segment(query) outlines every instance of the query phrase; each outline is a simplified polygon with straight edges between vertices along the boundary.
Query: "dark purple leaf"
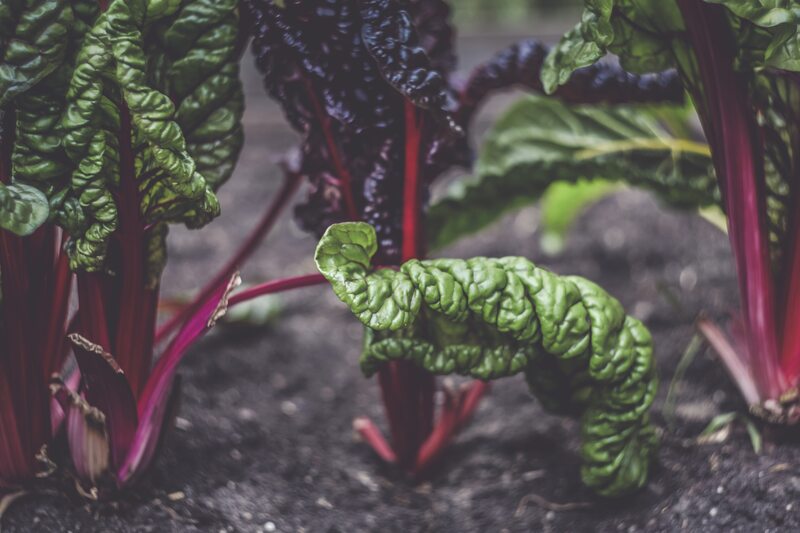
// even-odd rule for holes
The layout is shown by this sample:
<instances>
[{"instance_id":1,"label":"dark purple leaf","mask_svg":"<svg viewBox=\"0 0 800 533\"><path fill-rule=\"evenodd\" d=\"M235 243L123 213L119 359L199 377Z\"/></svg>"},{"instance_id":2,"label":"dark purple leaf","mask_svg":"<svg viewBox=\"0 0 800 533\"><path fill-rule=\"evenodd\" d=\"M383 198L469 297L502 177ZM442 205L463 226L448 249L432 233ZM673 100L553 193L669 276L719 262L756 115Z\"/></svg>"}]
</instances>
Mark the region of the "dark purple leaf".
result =
<instances>
[{"instance_id":1,"label":"dark purple leaf","mask_svg":"<svg viewBox=\"0 0 800 533\"><path fill-rule=\"evenodd\" d=\"M449 87L443 74L435 69L425 50L421 45L408 10L402 9L403 4L394 0L359 0L362 21L361 34L366 48L375 60L379 69L390 85L419 107L431 110L438 114L452 109L454 104L451 100Z\"/></svg>"},{"instance_id":2,"label":"dark purple leaf","mask_svg":"<svg viewBox=\"0 0 800 533\"><path fill-rule=\"evenodd\" d=\"M454 44L455 38L455 31L450 23L451 10L448 4L443 0L409 0L408 9L419 38L419 42L429 58L433 67L445 76L449 75L456 68L456 57Z\"/></svg>"},{"instance_id":3,"label":"dark purple leaf","mask_svg":"<svg viewBox=\"0 0 800 533\"><path fill-rule=\"evenodd\" d=\"M681 102L684 98L683 85L676 71L668 71L656 74L635 75L622 70L619 66L608 63L599 63L575 71L570 79L556 91L555 96L569 103L583 104L600 103ZM470 119L477 107L494 91L516 87L523 87L536 92L543 92L540 71L549 49L537 41L525 40L514 44L498 53L490 60L475 70L459 95L459 123L463 124Z\"/></svg>"}]
</instances>

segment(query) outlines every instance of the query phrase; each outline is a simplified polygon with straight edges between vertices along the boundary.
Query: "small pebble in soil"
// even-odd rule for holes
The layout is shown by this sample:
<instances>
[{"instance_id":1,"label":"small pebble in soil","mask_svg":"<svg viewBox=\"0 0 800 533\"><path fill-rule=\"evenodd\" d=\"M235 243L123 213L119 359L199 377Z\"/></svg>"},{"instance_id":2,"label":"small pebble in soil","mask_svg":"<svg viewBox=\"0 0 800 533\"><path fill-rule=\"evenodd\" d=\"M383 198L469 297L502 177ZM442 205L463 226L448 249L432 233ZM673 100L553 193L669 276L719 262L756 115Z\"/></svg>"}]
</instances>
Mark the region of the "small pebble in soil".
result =
<instances>
[{"instance_id":1,"label":"small pebble in soil","mask_svg":"<svg viewBox=\"0 0 800 533\"><path fill-rule=\"evenodd\" d=\"M713 507L709 510L709 514L712 518L717 516L718 512L718 511L717 507Z\"/></svg>"},{"instance_id":2,"label":"small pebble in soil","mask_svg":"<svg viewBox=\"0 0 800 533\"><path fill-rule=\"evenodd\" d=\"M286 378L282 373L278 373L271 377L271 384L272 388L276 391L280 391L285 389L289 385Z\"/></svg>"},{"instance_id":3,"label":"small pebble in soil","mask_svg":"<svg viewBox=\"0 0 800 533\"><path fill-rule=\"evenodd\" d=\"M267 521L264 525L263 527L264 531L269 533L277 531L276 530L276 525L271 521Z\"/></svg>"},{"instance_id":4,"label":"small pebble in soil","mask_svg":"<svg viewBox=\"0 0 800 533\"><path fill-rule=\"evenodd\" d=\"M696 286L698 281L698 277L697 273L693 267L687 265L681 272L679 276L679 283L682 289L686 291L692 291Z\"/></svg>"},{"instance_id":5,"label":"small pebble in soil","mask_svg":"<svg viewBox=\"0 0 800 533\"><path fill-rule=\"evenodd\" d=\"M546 475L546 470L534 470L528 471L523 473L521 477L523 481L531 481L539 479Z\"/></svg>"},{"instance_id":6,"label":"small pebble in soil","mask_svg":"<svg viewBox=\"0 0 800 533\"><path fill-rule=\"evenodd\" d=\"M363 471L357 471L355 474L356 479L369 490L372 492L378 492L379 488L378 484L371 478L367 472Z\"/></svg>"},{"instance_id":7,"label":"small pebble in soil","mask_svg":"<svg viewBox=\"0 0 800 533\"><path fill-rule=\"evenodd\" d=\"M328 501L325 497L319 497L316 502L318 506L326 509L331 510L334 508L333 504Z\"/></svg>"},{"instance_id":8,"label":"small pebble in soil","mask_svg":"<svg viewBox=\"0 0 800 533\"><path fill-rule=\"evenodd\" d=\"M431 483L427 482L421 484L415 488L415 492L425 495L430 494L432 491L432 487Z\"/></svg>"},{"instance_id":9,"label":"small pebble in soil","mask_svg":"<svg viewBox=\"0 0 800 533\"><path fill-rule=\"evenodd\" d=\"M174 502L182 500L185 498L185 493L182 491L176 491L171 493L170 493L166 496L169 500Z\"/></svg>"},{"instance_id":10,"label":"small pebble in soil","mask_svg":"<svg viewBox=\"0 0 800 533\"><path fill-rule=\"evenodd\" d=\"M289 416L293 416L298 412L298 408L296 404L288 400L286 400L281 403L281 410L284 415Z\"/></svg>"},{"instance_id":11,"label":"small pebble in soil","mask_svg":"<svg viewBox=\"0 0 800 533\"><path fill-rule=\"evenodd\" d=\"M192 423L188 420L184 418L180 417L176 417L175 422L175 427L182 431L189 431L192 427Z\"/></svg>"},{"instance_id":12,"label":"small pebble in soil","mask_svg":"<svg viewBox=\"0 0 800 533\"><path fill-rule=\"evenodd\" d=\"M245 407L239 409L237 414L239 419L242 421L247 422L255 420L257 416L257 414L254 410L250 408Z\"/></svg>"}]
</instances>

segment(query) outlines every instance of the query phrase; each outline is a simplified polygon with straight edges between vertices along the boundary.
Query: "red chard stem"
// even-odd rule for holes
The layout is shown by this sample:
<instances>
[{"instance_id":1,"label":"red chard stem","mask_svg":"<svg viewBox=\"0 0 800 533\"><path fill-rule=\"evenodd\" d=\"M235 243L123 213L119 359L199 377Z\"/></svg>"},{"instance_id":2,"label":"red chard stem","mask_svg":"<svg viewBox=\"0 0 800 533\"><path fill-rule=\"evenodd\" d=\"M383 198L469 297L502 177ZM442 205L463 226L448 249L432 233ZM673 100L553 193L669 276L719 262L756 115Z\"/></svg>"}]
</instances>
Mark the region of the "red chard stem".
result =
<instances>
[{"instance_id":1,"label":"red chard stem","mask_svg":"<svg viewBox=\"0 0 800 533\"><path fill-rule=\"evenodd\" d=\"M721 184L728 222L729 235L736 262L747 340L746 350L752 361L753 376L763 399L776 398L785 388L785 380L779 365L774 290L766 229L764 189L764 163L760 139L753 114L746 79L735 71L734 64L736 50L723 7L694 0L678 0L688 34L694 50L703 84L703 94L692 94L693 98L702 104L697 107L705 110L704 125L709 132L714 162Z\"/></svg>"}]
</instances>

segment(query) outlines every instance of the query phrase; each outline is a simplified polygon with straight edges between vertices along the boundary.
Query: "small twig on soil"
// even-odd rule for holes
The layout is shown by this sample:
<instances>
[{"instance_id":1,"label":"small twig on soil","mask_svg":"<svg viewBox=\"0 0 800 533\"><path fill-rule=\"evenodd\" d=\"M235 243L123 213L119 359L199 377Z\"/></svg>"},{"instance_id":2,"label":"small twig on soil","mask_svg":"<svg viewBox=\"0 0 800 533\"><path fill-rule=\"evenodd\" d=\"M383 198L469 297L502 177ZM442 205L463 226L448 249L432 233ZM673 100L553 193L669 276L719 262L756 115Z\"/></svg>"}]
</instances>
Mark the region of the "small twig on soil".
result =
<instances>
[{"instance_id":1,"label":"small twig on soil","mask_svg":"<svg viewBox=\"0 0 800 533\"><path fill-rule=\"evenodd\" d=\"M155 505L159 507L175 522L190 525L197 526L200 522L193 518L183 515L158 498L156 498L151 502Z\"/></svg>"},{"instance_id":2,"label":"small twig on soil","mask_svg":"<svg viewBox=\"0 0 800 533\"><path fill-rule=\"evenodd\" d=\"M529 503L533 503L542 508L556 512L567 511L591 508L593 504L589 502L566 502L562 503L556 502L552 502L535 493L530 493L521 499L514 514L515 518L521 517L525 512Z\"/></svg>"}]
</instances>

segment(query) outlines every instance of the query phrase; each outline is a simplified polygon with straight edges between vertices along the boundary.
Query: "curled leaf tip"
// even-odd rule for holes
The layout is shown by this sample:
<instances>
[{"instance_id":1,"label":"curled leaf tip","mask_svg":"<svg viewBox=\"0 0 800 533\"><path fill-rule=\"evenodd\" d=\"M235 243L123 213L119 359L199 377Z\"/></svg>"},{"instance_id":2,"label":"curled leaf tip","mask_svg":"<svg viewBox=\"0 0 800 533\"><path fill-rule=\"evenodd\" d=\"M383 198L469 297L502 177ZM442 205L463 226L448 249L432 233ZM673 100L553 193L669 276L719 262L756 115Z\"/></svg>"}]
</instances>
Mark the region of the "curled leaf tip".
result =
<instances>
[{"instance_id":1,"label":"curled leaf tip","mask_svg":"<svg viewBox=\"0 0 800 533\"><path fill-rule=\"evenodd\" d=\"M103 349L103 347L90 341L78 333L70 333L68 338L74 345L87 351L99 355L112 368L115 373L120 374L124 374L122 369L112 355Z\"/></svg>"}]
</instances>

